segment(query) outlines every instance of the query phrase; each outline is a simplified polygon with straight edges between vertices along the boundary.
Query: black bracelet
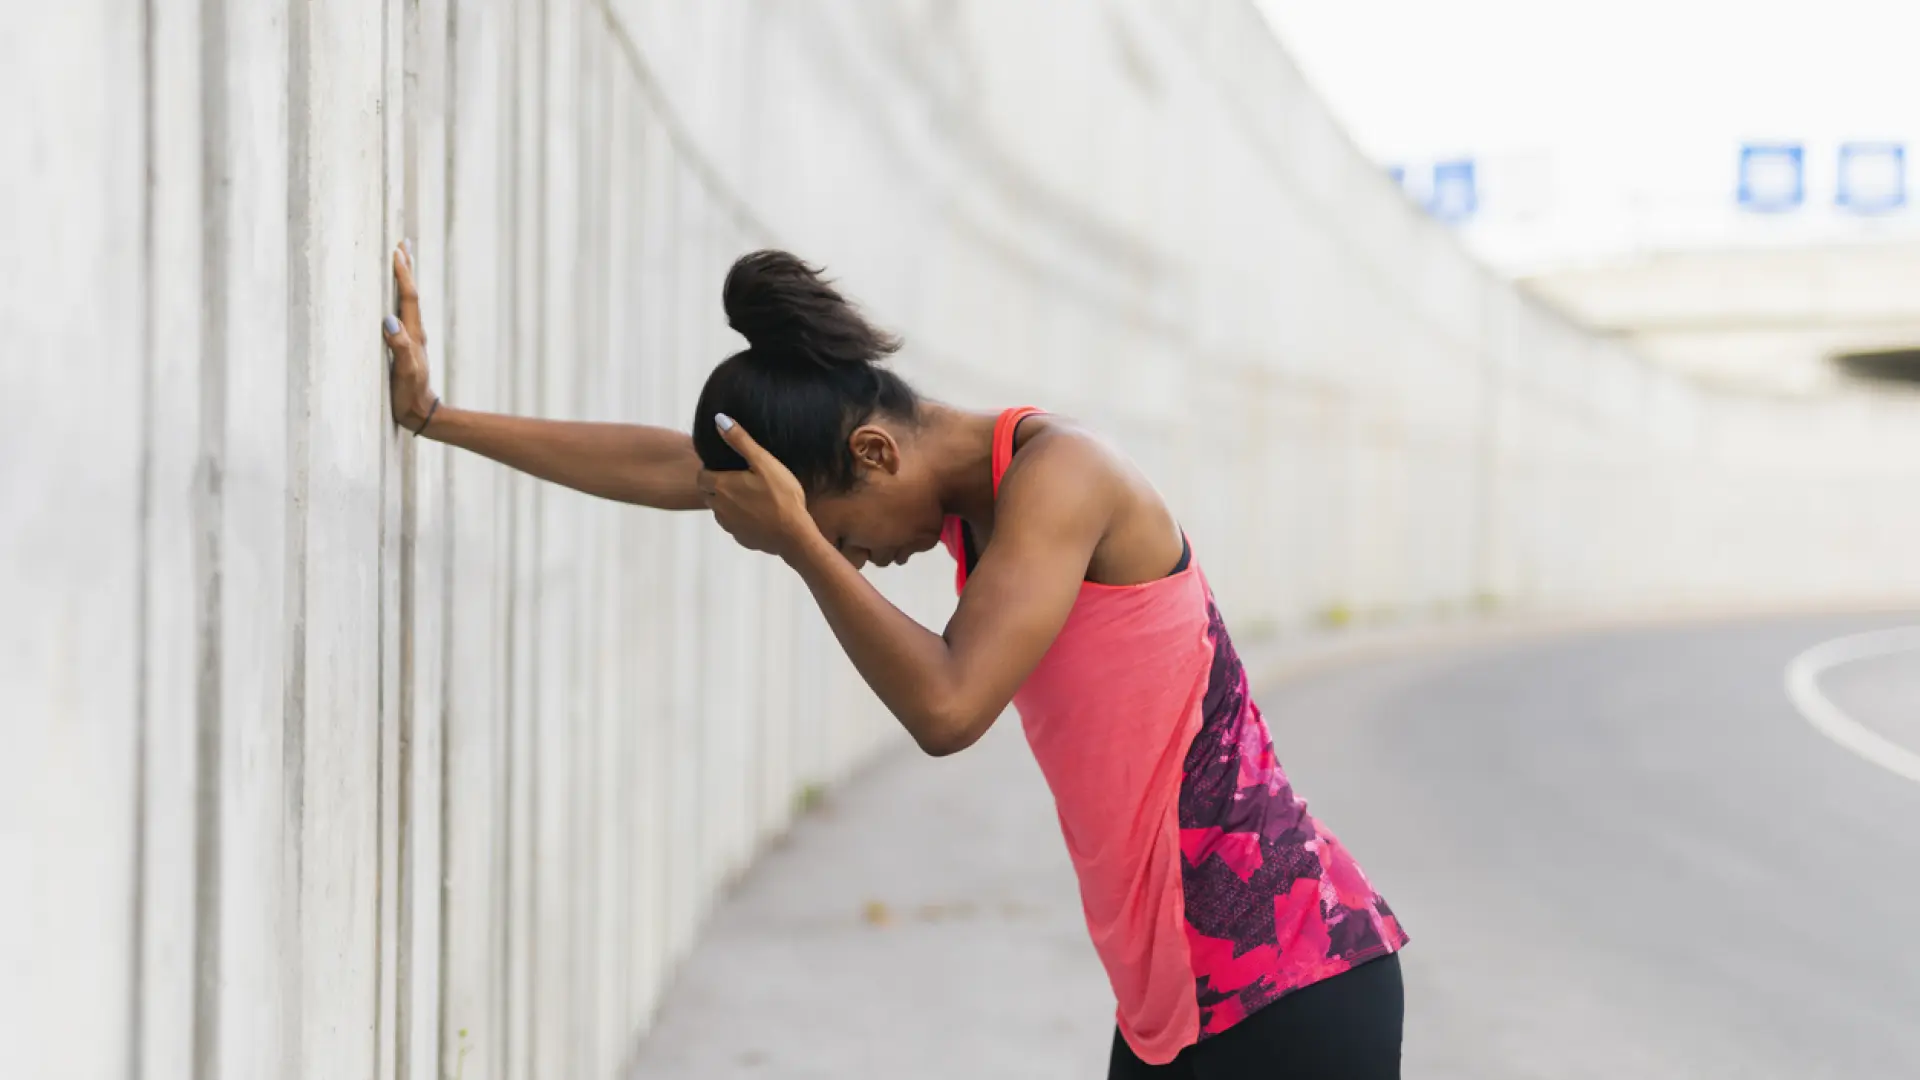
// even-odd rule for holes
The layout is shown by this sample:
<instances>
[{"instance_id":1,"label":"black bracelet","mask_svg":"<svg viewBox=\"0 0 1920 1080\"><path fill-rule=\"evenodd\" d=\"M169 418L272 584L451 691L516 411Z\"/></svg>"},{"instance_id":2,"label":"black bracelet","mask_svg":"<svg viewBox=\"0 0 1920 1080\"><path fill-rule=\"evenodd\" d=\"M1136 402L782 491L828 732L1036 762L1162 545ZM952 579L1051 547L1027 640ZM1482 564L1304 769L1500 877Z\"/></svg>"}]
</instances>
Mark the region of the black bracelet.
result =
<instances>
[{"instance_id":1,"label":"black bracelet","mask_svg":"<svg viewBox=\"0 0 1920 1080\"><path fill-rule=\"evenodd\" d=\"M413 433L417 436L422 435L433 418L436 413L440 403L440 399L437 396L429 409L421 424Z\"/></svg>"}]
</instances>

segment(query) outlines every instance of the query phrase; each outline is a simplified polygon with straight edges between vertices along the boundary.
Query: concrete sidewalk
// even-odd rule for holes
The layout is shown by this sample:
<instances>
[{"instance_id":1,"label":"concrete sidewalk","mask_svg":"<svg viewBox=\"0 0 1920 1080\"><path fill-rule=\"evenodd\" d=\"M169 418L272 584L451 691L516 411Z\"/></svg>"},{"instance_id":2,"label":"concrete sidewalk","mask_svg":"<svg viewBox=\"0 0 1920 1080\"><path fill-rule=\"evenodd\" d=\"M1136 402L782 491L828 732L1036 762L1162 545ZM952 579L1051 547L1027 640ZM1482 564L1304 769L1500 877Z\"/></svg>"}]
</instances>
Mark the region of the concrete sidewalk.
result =
<instances>
[{"instance_id":1,"label":"concrete sidewalk","mask_svg":"<svg viewBox=\"0 0 1920 1080\"><path fill-rule=\"evenodd\" d=\"M761 861L708 928L638 1057L638 1080L849 1080L855 1078L1077 1077L1103 1075L1113 1000L1083 924L1074 878L1055 824L1051 797L1011 717L967 752L945 759L927 759L906 742L826 800ZM964 1055L929 1056L964 1042Z\"/></svg>"},{"instance_id":2,"label":"concrete sidewalk","mask_svg":"<svg viewBox=\"0 0 1920 1080\"><path fill-rule=\"evenodd\" d=\"M1011 716L967 752L942 760L923 758L906 741L830 797L763 858L715 918L672 990L657 1026L638 1054L636 1080L845 1080L871 1077L969 1080L1103 1076L1112 1032L1112 997L1083 923L1077 892L1047 788ZM1348 633L1244 650L1249 669L1263 686L1314 669L1441 640L1503 632L1452 626Z\"/></svg>"}]
</instances>

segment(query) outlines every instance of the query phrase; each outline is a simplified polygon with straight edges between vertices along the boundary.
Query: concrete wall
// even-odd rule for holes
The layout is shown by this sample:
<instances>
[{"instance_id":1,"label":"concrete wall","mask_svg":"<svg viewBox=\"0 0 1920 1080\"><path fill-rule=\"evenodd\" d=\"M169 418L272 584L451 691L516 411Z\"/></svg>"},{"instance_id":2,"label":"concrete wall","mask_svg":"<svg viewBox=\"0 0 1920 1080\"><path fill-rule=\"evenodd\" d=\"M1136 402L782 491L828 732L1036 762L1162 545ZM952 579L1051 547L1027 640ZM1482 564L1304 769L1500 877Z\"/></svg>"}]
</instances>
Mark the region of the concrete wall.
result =
<instances>
[{"instance_id":1,"label":"concrete wall","mask_svg":"<svg viewBox=\"0 0 1920 1080\"><path fill-rule=\"evenodd\" d=\"M1561 323L1482 273L1354 153L1247 7L1208 0L1029 3L501 0L73 0L0 10L1 210L14 256L0 272L0 689L0 867L0 1036L9 1074L42 1078L614 1076L714 897L816 784L832 784L893 734L788 573L730 547L708 522L607 506L398 435L387 421L380 336L390 243L415 237L441 390L466 407L682 424L706 369L733 346L716 295L725 264L746 247L778 242L826 263L912 342L902 365L933 392L980 407L1030 401L1081 415L1112 433L1165 485L1242 634L1292 630L1334 610L1420 614L1482 602L1577 606L1920 593L1917 411L1867 397L1791 404L1705 394ZM946 573L930 567L889 582L911 611L939 621Z\"/></svg>"}]
</instances>

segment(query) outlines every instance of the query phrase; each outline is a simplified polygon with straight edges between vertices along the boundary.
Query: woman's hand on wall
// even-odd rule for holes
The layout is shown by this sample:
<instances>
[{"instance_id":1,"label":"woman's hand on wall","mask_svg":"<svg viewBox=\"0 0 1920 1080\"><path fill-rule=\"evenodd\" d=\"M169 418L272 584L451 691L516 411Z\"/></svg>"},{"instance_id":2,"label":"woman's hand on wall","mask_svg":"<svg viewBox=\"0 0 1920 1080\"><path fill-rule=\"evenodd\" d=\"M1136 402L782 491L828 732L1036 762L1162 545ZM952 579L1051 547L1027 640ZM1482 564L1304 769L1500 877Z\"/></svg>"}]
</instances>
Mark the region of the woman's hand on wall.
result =
<instances>
[{"instance_id":1,"label":"woman's hand on wall","mask_svg":"<svg viewBox=\"0 0 1920 1080\"><path fill-rule=\"evenodd\" d=\"M417 433L424 427L438 397L432 392L426 353L426 337L421 316L419 296L414 277L409 243L404 242L393 251L393 271L399 304L399 317L388 315L383 327L390 352L390 405L395 422Z\"/></svg>"},{"instance_id":2,"label":"woman's hand on wall","mask_svg":"<svg viewBox=\"0 0 1920 1080\"><path fill-rule=\"evenodd\" d=\"M384 320L385 339L390 351L390 407L394 421L416 435L473 452L540 479L603 498L659 509L698 510L707 506L695 482L701 464L687 433L649 425L536 418L467 410L441 404L433 390L425 351L426 341L409 242L393 251L393 271L400 311Z\"/></svg>"}]
</instances>

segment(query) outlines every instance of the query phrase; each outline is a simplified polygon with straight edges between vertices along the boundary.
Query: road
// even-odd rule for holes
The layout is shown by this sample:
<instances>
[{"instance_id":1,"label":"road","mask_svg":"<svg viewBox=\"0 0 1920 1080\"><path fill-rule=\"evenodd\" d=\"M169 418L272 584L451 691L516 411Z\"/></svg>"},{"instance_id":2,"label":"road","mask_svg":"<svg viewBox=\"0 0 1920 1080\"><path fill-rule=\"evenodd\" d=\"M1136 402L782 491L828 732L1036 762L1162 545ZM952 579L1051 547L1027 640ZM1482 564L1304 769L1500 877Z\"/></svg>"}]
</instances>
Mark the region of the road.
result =
<instances>
[{"instance_id":1,"label":"road","mask_svg":"<svg viewBox=\"0 0 1920 1080\"><path fill-rule=\"evenodd\" d=\"M1406 1076L1420 1078L1912 1078L1920 1070L1920 785L1822 735L1788 700L1783 672L1798 653L1835 637L1920 621L1878 616L1773 619L1609 630L1435 644L1287 680L1259 695L1296 786L1356 853L1411 930ZM945 761L893 757L835 796L756 869L696 952L638 1062L640 1078L1101 1077L1112 1008L1085 933L1044 788L1011 723L972 751ZM1833 667L1819 689L1854 721L1894 743L1920 752L1920 651Z\"/></svg>"}]
</instances>

